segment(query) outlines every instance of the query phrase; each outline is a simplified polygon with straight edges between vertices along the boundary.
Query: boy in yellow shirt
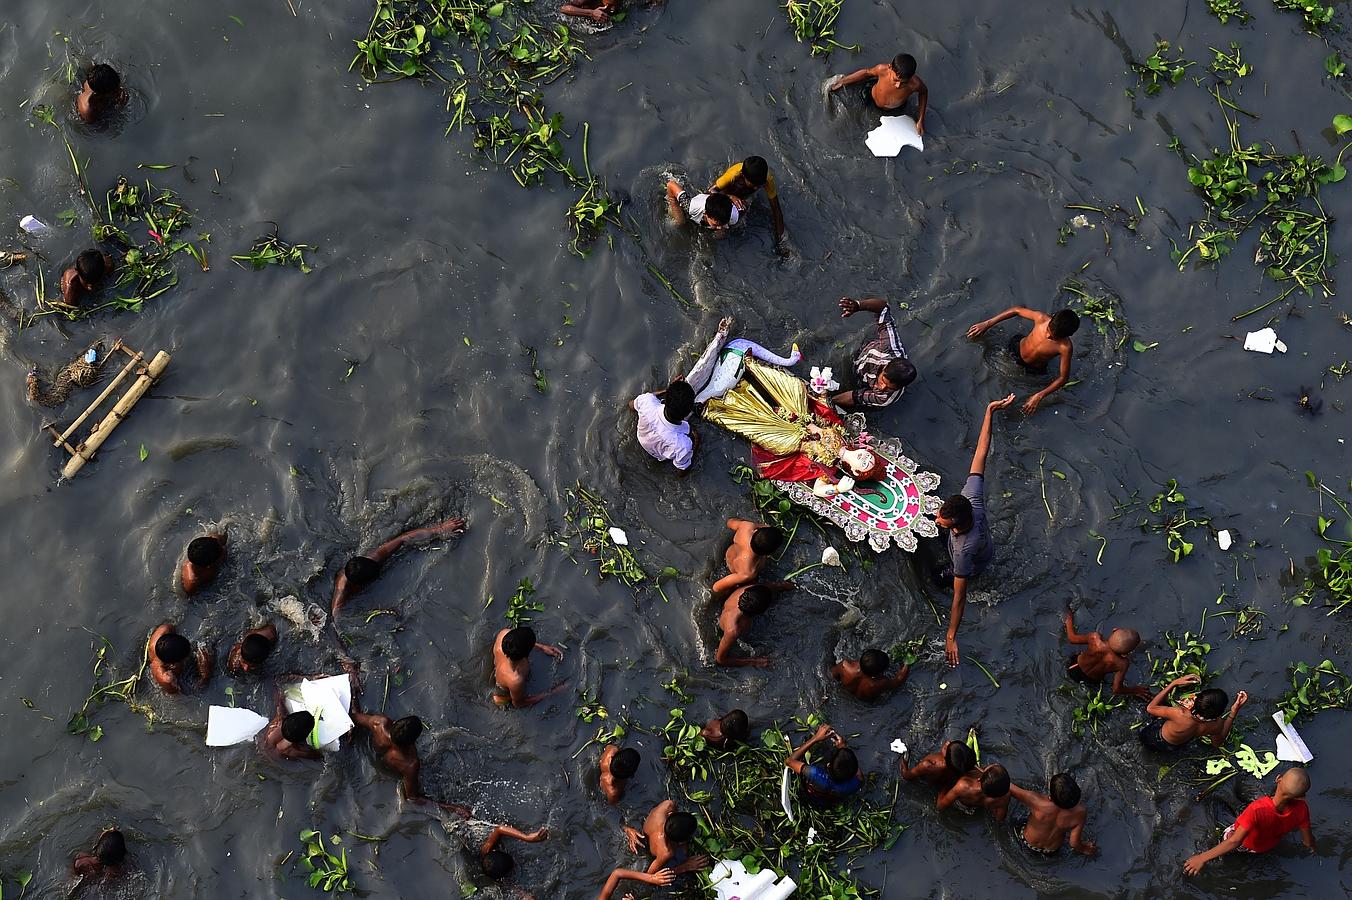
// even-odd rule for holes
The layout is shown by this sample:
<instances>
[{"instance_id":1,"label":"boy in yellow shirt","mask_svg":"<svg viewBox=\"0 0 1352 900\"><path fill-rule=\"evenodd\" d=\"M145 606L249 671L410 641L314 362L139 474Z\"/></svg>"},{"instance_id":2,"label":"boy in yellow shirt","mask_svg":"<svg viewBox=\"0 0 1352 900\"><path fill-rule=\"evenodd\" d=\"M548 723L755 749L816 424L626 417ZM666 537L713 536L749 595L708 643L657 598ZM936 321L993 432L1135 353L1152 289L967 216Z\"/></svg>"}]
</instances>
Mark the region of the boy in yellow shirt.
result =
<instances>
[{"instance_id":1,"label":"boy in yellow shirt","mask_svg":"<svg viewBox=\"0 0 1352 900\"><path fill-rule=\"evenodd\" d=\"M781 208L778 202L775 181L765 159L759 156L751 156L727 169L708 190L708 193L722 193L731 197L740 209L744 209L752 196L759 190L764 189L772 212L776 246L781 242L785 229Z\"/></svg>"}]
</instances>

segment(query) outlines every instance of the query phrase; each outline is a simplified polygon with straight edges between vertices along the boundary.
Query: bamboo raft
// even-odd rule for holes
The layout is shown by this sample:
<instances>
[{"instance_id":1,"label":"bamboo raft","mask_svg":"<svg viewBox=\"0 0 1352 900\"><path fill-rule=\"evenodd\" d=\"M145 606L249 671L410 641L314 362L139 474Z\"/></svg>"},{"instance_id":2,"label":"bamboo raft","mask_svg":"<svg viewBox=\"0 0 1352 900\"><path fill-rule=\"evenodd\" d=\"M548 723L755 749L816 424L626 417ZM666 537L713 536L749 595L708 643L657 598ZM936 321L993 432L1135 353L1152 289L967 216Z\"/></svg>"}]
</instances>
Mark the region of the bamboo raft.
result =
<instances>
[{"instance_id":1,"label":"bamboo raft","mask_svg":"<svg viewBox=\"0 0 1352 900\"><path fill-rule=\"evenodd\" d=\"M158 351L148 363L141 352L130 349L119 339L111 349L110 353L123 352L129 357L128 362L79 416L62 432L54 424L45 427L54 438L54 446L64 449L71 456L62 469L63 478L71 478L81 470L166 369L172 357L166 352ZM85 439L74 445L70 443L71 436L113 393L125 380L134 376L133 381L109 411L91 430Z\"/></svg>"}]
</instances>

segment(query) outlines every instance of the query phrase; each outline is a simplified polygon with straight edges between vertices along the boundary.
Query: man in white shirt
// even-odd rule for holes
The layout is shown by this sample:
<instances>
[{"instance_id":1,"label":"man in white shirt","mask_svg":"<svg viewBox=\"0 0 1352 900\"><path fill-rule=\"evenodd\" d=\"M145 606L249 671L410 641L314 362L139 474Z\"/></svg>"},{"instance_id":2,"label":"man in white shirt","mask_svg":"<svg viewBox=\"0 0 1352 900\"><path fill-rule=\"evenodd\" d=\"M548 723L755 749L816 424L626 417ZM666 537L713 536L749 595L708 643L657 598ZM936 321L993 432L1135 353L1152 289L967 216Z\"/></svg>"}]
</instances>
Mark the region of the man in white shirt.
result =
<instances>
[{"instance_id":1,"label":"man in white shirt","mask_svg":"<svg viewBox=\"0 0 1352 900\"><path fill-rule=\"evenodd\" d=\"M640 445L654 458L660 461L670 461L682 475L690 468L699 437L686 419L694 412L694 390L686 381L677 379L665 390L641 394L629 404L638 415L637 434Z\"/></svg>"}]
</instances>

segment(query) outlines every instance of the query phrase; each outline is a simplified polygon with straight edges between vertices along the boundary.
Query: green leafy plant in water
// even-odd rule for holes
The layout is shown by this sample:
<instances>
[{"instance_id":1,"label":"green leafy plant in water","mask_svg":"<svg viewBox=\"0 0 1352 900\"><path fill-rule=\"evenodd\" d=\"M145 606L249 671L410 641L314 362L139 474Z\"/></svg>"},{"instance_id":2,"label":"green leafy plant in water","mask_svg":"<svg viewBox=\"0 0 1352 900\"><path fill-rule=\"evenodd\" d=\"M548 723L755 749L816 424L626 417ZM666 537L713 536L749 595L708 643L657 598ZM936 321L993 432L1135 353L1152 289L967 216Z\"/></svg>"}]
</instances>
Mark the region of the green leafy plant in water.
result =
<instances>
[{"instance_id":1,"label":"green leafy plant in water","mask_svg":"<svg viewBox=\"0 0 1352 900\"><path fill-rule=\"evenodd\" d=\"M1317 593L1327 596L1332 607L1327 615L1334 615L1352 602L1352 540L1340 539L1330 536L1329 532L1338 520L1323 516L1322 511L1316 516L1316 532L1329 546L1319 548L1316 552L1314 565L1302 588L1292 600L1293 605L1301 606L1310 604ZM1345 501L1318 479L1312 471L1306 471L1307 482L1322 498L1326 495L1340 508L1348 520L1352 520L1352 510Z\"/></svg>"},{"instance_id":2,"label":"green leafy plant in water","mask_svg":"<svg viewBox=\"0 0 1352 900\"><path fill-rule=\"evenodd\" d=\"M273 265L294 267L307 274L312 271L312 267L306 262L304 255L305 251L314 252L316 248L307 244L292 244L281 240L275 228L271 233L256 240L247 254L234 255L230 258L238 265L251 267L255 270L261 270Z\"/></svg>"},{"instance_id":3,"label":"green leafy plant in water","mask_svg":"<svg viewBox=\"0 0 1352 900\"><path fill-rule=\"evenodd\" d=\"M1254 73L1254 67L1242 59L1241 48L1237 42L1231 42L1229 53L1213 47L1209 49L1214 53L1214 58L1209 68L1224 84L1229 85L1233 80L1227 76L1237 78L1244 78Z\"/></svg>"},{"instance_id":4,"label":"green leafy plant in water","mask_svg":"<svg viewBox=\"0 0 1352 900\"><path fill-rule=\"evenodd\" d=\"M1193 552L1195 544L1187 539L1188 530L1204 527L1209 523L1209 519L1193 513L1186 505L1186 499L1179 489L1177 481L1171 478L1164 486L1163 490L1154 496L1147 505L1147 510L1157 518L1144 518L1140 524L1142 531L1165 534L1167 550L1175 564Z\"/></svg>"},{"instance_id":5,"label":"green leafy plant in water","mask_svg":"<svg viewBox=\"0 0 1352 900\"><path fill-rule=\"evenodd\" d=\"M1161 687L1184 675L1197 675L1204 683L1216 675L1208 668L1207 658L1212 649L1211 644L1202 640L1205 623L1205 617L1197 635L1187 630L1181 637L1169 632L1165 632L1165 641L1171 654L1167 656L1157 657L1151 654L1151 666L1150 681Z\"/></svg>"},{"instance_id":6,"label":"green leafy plant in water","mask_svg":"<svg viewBox=\"0 0 1352 900\"><path fill-rule=\"evenodd\" d=\"M665 602L669 602L662 586L663 580L679 577L681 573L672 566L665 566L654 575L650 575L639 562L637 557L627 544L617 542L610 530L616 527L601 497L579 483L567 491L568 507L564 517L569 527L554 540L561 546L567 546L570 541L576 541L582 549L597 560L600 579L615 576L633 590L649 582Z\"/></svg>"},{"instance_id":7,"label":"green leafy plant in water","mask_svg":"<svg viewBox=\"0 0 1352 900\"><path fill-rule=\"evenodd\" d=\"M735 484L750 484L753 501L764 523L778 528L787 536L777 558L782 558L795 536L801 524L806 521L818 529L825 538L826 533L815 517L792 502L785 493L772 482L759 477L753 468L743 463L732 465L729 473Z\"/></svg>"},{"instance_id":8,"label":"green leafy plant in water","mask_svg":"<svg viewBox=\"0 0 1352 900\"><path fill-rule=\"evenodd\" d=\"M1125 697L1113 694L1110 689L1105 697L1103 686L1099 686L1093 693L1086 693L1081 703L1072 710L1072 733L1078 737L1083 735L1086 728L1096 735L1098 726L1106 720L1112 711L1123 708L1127 705Z\"/></svg>"},{"instance_id":9,"label":"green leafy plant in water","mask_svg":"<svg viewBox=\"0 0 1352 900\"><path fill-rule=\"evenodd\" d=\"M530 613L544 611L543 602L532 599L537 590L530 578L522 578L509 601L505 617L515 628L531 621Z\"/></svg>"},{"instance_id":10,"label":"green leafy plant in water","mask_svg":"<svg viewBox=\"0 0 1352 900\"><path fill-rule=\"evenodd\" d=\"M1132 69L1138 74L1138 83L1143 86L1146 94L1151 96L1159 94L1165 85L1171 86L1180 82L1189 67L1195 64L1182 56L1182 47L1178 48L1178 55L1172 58L1167 55L1171 49L1170 41L1160 40L1156 42L1154 53L1142 62L1132 62Z\"/></svg>"},{"instance_id":11,"label":"green leafy plant in water","mask_svg":"<svg viewBox=\"0 0 1352 900\"><path fill-rule=\"evenodd\" d=\"M1352 700L1352 679L1339 670L1330 660L1326 659L1314 666L1301 662L1291 664L1291 687L1277 703L1287 722L1294 723L1299 719L1312 717L1315 713L1327 709L1347 709Z\"/></svg>"},{"instance_id":12,"label":"green leafy plant in water","mask_svg":"<svg viewBox=\"0 0 1352 900\"><path fill-rule=\"evenodd\" d=\"M1333 6L1326 6L1319 0L1273 0L1274 6L1280 10L1300 13L1304 25L1307 31L1314 34L1320 34L1324 28L1332 22L1334 14Z\"/></svg>"},{"instance_id":13,"label":"green leafy plant in water","mask_svg":"<svg viewBox=\"0 0 1352 900\"><path fill-rule=\"evenodd\" d=\"M310 888L333 894L343 894L355 891L355 884L351 877L345 846L336 856L328 848L342 846L342 837L335 833L326 840L319 830L307 829L300 832L299 839L303 846L299 859L307 874L307 883Z\"/></svg>"},{"instance_id":14,"label":"green leafy plant in water","mask_svg":"<svg viewBox=\"0 0 1352 900\"><path fill-rule=\"evenodd\" d=\"M1242 0L1207 0L1208 9L1220 20L1221 24L1227 24L1230 18L1234 18L1241 24L1247 23L1252 17L1243 5Z\"/></svg>"},{"instance_id":15,"label":"green leafy plant in water","mask_svg":"<svg viewBox=\"0 0 1352 900\"><path fill-rule=\"evenodd\" d=\"M1324 61L1326 72L1331 78L1340 78L1344 76L1346 72L1347 64L1341 57L1342 56L1336 51L1330 55Z\"/></svg>"},{"instance_id":16,"label":"green leafy plant in water","mask_svg":"<svg viewBox=\"0 0 1352 900\"><path fill-rule=\"evenodd\" d=\"M710 747L706 739L701 736L702 725L686 720L683 708L671 709L669 721L663 726L661 734L664 742L662 757L669 767L673 778L680 782L707 781L713 773L711 755L723 753Z\"/></svg>"},{"instance_id":17,"label":"green leafy plant in water","mask_svg":"<svg viewBox=\"0 0 1352 900\"><path fill-rule=\"evenodd\" d=\"M844 0L790 0L781 5L795 38L801 43L810 43L812 56L829 55L835 48L856 52L860 49L858 45L843 45L834 40L836 23L839 17Z\"/></svg>"},{"instance_id":18,"label":"green leafy plant in water","mask_svg":"<svg viewBox=\"0 0 1352 900\"><path fill-rule=\"evenodd\" d=\"M94 682L80 709L72 715L67 724L67 733L78 736L86 736L92 742L100 741L104 733L103 727L92 722L93 709L111 700L118 700L127 704L130 708L147 716L148 721L153 721L154 713L149 707L135 702L134 698L137 686L148 665L148 638L137 673L121 679L113 680L108 672L109 658L114 649L111 643L105 636L90 632L97 640L95 647L92 671Z\"/></svg>"},{"instance_id":19,"label":"green leafy plant in water","mask_svg":"<svg viewBox=\"0 0 1352 900\"><path fill-rule=\"evenodd\" d=\"M1115 349L1120 349L1130 337L1130 330L1119 298L1110 292L1092 293L1085 284L1072 278L1061 282L1060 290L1071 294L1074 298L1069 305L1082 317L1090 319L1094 324L1098 333L1108 339Z\"/></svg>"}]
</instances>

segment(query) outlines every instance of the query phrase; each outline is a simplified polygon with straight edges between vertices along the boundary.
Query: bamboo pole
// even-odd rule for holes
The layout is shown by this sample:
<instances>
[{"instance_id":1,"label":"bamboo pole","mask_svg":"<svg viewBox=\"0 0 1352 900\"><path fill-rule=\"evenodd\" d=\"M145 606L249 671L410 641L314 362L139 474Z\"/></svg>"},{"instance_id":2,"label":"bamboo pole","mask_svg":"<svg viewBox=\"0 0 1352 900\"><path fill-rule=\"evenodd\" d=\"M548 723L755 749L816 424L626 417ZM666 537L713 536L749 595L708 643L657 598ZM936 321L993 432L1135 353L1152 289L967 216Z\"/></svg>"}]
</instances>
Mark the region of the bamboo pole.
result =
<instances>
[{"instance_id":1,"label":"bamboo pole","mask_svg":"<svg viewBox=\"0 0 1352 900\"><path fill-rule=\"evenodd\" d=\"M138 363L145 362L142 354L138 352L133 354L128 350L131 359L115 377L76 420L62 432L58 433L54 446L61 446L75 431L112 393Z\"/></svg>"},{"instance_id":2,"label":"bamboo pole","mask_svg":"<svg viewBox=\"0 0 1352 900\"><path fill-rule=\"evenodd\" d=\"M171 358L165 351L159 351L114 406L104 419L97 424L62 470L63 477L71 478L88 462L121 422L167 367Z\"/></svg>"}]
</instances>

